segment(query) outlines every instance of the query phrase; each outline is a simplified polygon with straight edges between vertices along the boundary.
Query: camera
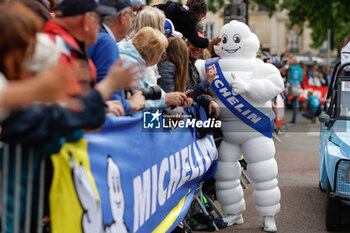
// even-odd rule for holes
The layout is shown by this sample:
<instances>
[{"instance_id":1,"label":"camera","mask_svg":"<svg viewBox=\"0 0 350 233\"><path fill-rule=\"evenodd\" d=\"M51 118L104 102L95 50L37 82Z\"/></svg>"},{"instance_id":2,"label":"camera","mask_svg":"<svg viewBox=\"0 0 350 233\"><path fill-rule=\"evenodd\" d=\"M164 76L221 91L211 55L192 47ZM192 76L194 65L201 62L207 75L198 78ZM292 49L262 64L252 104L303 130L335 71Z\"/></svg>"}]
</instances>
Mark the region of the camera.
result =
<instances>
[{"instance_id":1,"label":"camera","mask_svg":"<svg viewBox=\"0 0 350 233\"><path fill-rule=\"evenodd\" d=\"M161 88L158 86L150 86L152 87L144 88L140 89L140 90L147 101L148 100L157 100L161 98L162 92Z\"/></svg>"}]
</instances>

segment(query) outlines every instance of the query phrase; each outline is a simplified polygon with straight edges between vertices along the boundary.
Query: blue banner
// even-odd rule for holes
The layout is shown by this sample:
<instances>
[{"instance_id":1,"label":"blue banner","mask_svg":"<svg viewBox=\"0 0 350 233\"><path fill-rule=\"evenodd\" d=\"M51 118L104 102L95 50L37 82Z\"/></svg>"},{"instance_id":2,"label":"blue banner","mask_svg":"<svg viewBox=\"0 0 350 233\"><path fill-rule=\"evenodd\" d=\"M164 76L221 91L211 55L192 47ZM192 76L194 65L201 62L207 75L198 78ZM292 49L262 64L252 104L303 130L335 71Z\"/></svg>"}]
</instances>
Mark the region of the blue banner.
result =
<instances>
[{"instance_id":1,"label":"blue banner","mask_svg":"<svg viewBox=\"0 0 350 233\"><path fill-rule=\"evenodd\" d=\"M142 113L132 117L108 117L102 129L96 133L87 133L83 136L86 139L92 175L96 184L102 208L102 218L103 232L169 232L177 226L185 215L191 203L198 184L204 176L214 175L216 168L217 151L212 136L208 136L202 139L197 139L193 128L188 128L179 132L175 130L167 129L155 132L143 131L144 122Z\"/></svg>"},{"instance_id":2,"label":"blue banner","mask_svg":"<svg viewBox=\"0 0 350 233\"><path fill-rule=\"evenodd\" d=\"M206 68L214 65L217 71L217 75L214 80L211 84L212 89L218 97L229 110L246 124L262 134L268 138L272 138L272 133L274 125L274 116L272 119L257 109L248 102L240 95L233 95L231 86L229 84L226 80L224 75L219 65L219 58L210 58L212 59L207 59L205 64Z\"/></svg>"}]
</instances>

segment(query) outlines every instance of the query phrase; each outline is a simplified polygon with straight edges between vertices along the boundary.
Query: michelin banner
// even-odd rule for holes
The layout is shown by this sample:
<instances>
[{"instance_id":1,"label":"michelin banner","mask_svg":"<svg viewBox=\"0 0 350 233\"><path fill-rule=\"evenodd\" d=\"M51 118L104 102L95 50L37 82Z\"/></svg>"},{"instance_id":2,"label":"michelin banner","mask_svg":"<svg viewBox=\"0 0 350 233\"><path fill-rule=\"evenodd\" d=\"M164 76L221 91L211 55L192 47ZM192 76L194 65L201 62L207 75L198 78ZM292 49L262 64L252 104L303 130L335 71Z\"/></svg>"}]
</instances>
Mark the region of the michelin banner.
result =
<instances>
[{"instance_id":1,"label":"michelin banner","mask_svg":"<svg viewBox=\"0 0 350 233\"><path fill-rule=\"evenodd\" d=\"M155 131L144 130L144 115L140 114L133 117L108 117L102 129L98 132L85 134L83 139L76 143L66 143L62 148L59 154L52 156L54 171L53 179L50 191L50 202L52 233L81 233L111 233L134 232L169 232L177 226L185 215L191 203L198 184L205 177L212 177L216 170L217 151L213 139L210 135L199 140L195 135L193 127L179 130L167 129Z\"/></svg>"}]
</instances>

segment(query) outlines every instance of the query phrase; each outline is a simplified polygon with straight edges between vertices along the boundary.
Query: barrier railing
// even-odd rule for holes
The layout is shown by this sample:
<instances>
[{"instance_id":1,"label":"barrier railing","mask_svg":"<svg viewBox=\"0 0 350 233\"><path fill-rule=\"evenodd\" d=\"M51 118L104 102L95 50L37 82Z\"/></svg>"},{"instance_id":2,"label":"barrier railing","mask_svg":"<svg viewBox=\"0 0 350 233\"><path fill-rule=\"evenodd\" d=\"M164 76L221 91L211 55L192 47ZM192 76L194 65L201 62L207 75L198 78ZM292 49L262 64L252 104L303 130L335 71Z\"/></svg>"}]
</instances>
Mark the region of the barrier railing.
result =
<instances>
[{"instance_id":1,"label":"barrier railing","mask_svg":"<svg viewBox=\"0 0 350 233\"><path fill-rule=\"evenodd\" d=\"M45 159L39 159L35 162L34 154L32 149L25 148L20 145L11 145L4 143L2 147L0 179L1 189L1 233L32 233L30 232L42 233L42 224L44 201L44 190L45 168ZM39 180L39 188L35 183L35 174L38 174ZM37 210L38 212L34 215L32 210ZM34 191L39 193L39 195L33 195Z\"/></svg>"}]
</instances>

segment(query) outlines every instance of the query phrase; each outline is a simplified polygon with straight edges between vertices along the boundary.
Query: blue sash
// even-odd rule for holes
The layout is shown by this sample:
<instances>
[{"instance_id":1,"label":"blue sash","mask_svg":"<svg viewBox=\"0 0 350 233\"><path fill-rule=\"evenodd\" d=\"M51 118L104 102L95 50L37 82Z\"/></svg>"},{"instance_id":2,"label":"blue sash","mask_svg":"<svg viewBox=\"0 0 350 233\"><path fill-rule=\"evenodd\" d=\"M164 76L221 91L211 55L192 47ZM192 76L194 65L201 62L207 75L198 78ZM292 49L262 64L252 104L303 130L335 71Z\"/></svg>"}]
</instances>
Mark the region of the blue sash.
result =
<instances>
[{"instance_id":1,"label":"blue sash","mask_svg":"<svg viewBox=\"0 0 350 233\"><path fill-rule=\"evenodd\" d=\"M238 95L233 95L231 86L229 84L226 80L218 63L219 58L213 58L211 59L207 59L205 64L206 68L215 65L217 71L217 75L214 80L211 84L212 89L228 109L246 124L262 134L267 137L271 139L274 125L275 117L274 113L272 119L257 109L245 100L242 96Z\"/></svg>"}]
</instances>

